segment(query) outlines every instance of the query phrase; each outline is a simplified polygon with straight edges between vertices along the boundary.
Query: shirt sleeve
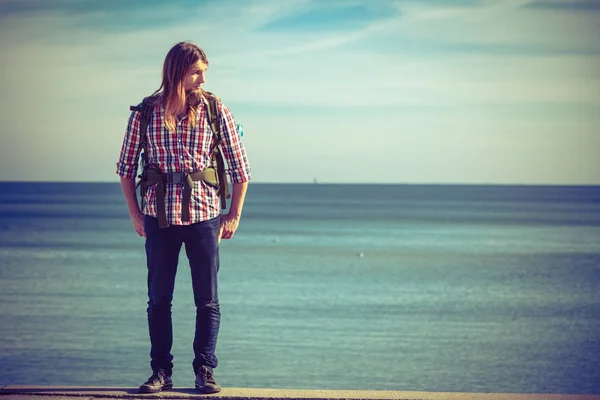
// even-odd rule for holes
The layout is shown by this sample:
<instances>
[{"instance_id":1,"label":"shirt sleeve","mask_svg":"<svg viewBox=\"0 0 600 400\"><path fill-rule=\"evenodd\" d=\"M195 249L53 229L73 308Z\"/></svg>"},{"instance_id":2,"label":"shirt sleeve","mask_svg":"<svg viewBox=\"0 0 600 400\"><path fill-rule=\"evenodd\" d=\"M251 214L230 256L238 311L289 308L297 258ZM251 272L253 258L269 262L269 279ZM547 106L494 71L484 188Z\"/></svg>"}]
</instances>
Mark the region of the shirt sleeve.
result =
<instances>
[{"instance_id":1,"label":"shirt sleeve","mask_svg":"<svg viewBox=\"0 0 600 400\"><path fill-rule=\"evenodd\" d=\"M138 111L133 111L130 116L127 126L123 141L119 159L117 165L116 174L125 178L135 178L137 173L138 166L141 147L141 142L139 132L140 117L141 113Z\"/></svg>"},{"instance_id":2,"label":"shirt sleeve","mask_svg":"<svg viewBox=\"0 0 600 400\"><path fill-rule=\"evenodd\" d=\"M221 128L223 144L223 153L228 165L228 173L232 183L242 183L250 180L251 176L250 166L248 161L245 148L238 134L234 118L229 108L220 102Z\"/></svg>"}]
</instances>

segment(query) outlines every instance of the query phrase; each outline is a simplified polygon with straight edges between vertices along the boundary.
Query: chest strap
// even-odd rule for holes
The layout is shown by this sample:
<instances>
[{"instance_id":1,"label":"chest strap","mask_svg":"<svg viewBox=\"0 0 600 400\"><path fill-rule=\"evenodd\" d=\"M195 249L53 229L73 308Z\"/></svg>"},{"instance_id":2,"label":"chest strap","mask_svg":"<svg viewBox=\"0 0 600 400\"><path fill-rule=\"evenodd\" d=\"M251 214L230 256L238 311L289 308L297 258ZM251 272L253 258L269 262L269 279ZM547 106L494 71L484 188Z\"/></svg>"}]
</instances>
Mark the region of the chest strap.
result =
<instances>
[{"instance_id":1,"label":"chest strap","mask_svg":"<svg viewBox=\"0 0 600 400\"><path fill-rule=\"evenodd\" d=\"M190 173L184 172L159 173L154 170L149 169L145 175L145 186L149 187L156 184L155 197L159 223L159 227L164 228L169 226L166 214L165 196L166 188L166 184L181 184L183 189L181 219L186 222L190 221L190 206L191 194L194 186L193 181L202 181L214 187L218 187L218 174L214 168L206 168L205 170Z\"/></svg>"}]
</instances>

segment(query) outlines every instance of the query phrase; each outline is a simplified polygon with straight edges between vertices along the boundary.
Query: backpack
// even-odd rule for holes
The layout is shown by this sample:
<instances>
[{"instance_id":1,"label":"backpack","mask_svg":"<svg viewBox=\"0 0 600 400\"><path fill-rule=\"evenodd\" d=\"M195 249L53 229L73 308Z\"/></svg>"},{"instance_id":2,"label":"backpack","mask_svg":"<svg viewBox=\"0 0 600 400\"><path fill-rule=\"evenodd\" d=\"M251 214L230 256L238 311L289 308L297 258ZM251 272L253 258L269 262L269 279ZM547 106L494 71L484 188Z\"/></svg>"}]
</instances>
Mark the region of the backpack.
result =
<instances>
[{"instance_id":1,"label":"backpack","mask_svg":"<svg viewBox=\"0 0 600 400\"><path fill-rule=\"evenodd\" d=\"M225 167L225 161L221 144L222 140L218 114L218 106L219 98L210 92L205 91L207 103L206 113L213 135L213 143L211 153L211 166L205 169L202 180L217 189L220 199L221 208L226 210L227 206L226 199L230 199L230 195ZM141 135L141 141L140 166L141 172L138 176L138 181L135 187L140 189L140 207L143 213L145 197L145 194L149 186L146 178L149 170L161 173L158 165L148 162L147 137L146 133L148 124L153 112L155 102L159 95L157 94L144 98L138 106L130 106L130 111L140 111L139 131Z\"/></svg>"}]
</instances>

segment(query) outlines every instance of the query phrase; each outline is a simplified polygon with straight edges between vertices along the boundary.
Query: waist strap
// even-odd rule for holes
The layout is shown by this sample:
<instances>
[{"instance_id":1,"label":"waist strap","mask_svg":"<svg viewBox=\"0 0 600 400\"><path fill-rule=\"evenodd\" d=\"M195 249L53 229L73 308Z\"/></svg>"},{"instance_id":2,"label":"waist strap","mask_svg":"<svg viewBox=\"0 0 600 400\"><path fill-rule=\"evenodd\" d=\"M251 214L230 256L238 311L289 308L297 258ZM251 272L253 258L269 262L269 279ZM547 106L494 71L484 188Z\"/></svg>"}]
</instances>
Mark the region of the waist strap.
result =
<instances>
[{"instance_id":1,"label":"waist strap","mask_svg":"<svg viewBox=\"0 0 600 400\"><path fill-rule=\"evenodd\" d=\"M206 170L189 173L183 172L158 173L151 169L147 171L145 183L146 187L156 184L156 205L159 223L159 227L163 228L169 226L166 214L165 198L166 184L182 184L183 195L182 200L182 210L181 219L186 222L190 220L189 205L190 207L191 194L194 186L193 181L204 181L209 184L213 184L216 174L215 170L211 168L207 168ZM218 181L214 183L218 185Z\"/></svg>"}]
</instances>

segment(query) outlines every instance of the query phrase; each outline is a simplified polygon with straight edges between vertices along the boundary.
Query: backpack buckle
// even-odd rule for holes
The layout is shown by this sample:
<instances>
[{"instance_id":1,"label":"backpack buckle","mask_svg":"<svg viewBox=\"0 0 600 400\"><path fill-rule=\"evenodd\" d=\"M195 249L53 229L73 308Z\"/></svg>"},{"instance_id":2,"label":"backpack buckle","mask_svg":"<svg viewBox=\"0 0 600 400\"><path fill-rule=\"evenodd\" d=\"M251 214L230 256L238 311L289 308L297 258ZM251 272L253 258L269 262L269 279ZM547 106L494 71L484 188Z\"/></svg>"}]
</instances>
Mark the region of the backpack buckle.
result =
<instances>
[{"instance_id":1,"label":"backpack buckle","mask_svg":"<svg viewBox=\"0 0 600 400\"><path fill-rule=\"evenodd\" d=\"M186 182L187 177L187 173L185 172L172 172L166 174L166 183L177 184L182 184Z\"/></svg>"}]
</instances>

